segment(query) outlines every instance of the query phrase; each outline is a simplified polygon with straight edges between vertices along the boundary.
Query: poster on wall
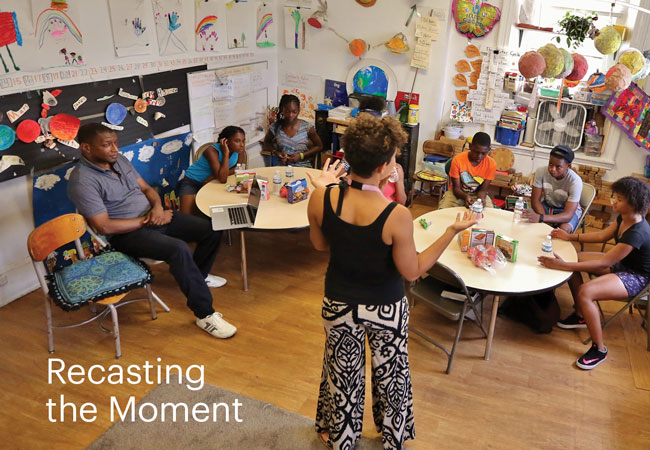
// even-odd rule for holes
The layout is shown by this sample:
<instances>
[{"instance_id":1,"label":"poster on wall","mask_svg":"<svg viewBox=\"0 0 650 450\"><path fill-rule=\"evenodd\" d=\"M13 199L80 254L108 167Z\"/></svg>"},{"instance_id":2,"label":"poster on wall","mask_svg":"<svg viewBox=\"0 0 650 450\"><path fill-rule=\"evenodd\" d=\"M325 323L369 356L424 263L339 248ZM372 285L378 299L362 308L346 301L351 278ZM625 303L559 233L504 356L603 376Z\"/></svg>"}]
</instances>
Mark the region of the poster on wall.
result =
<instances>
[{"instance_id":1,"label":"poster on wall","mask_svg":"<svg viewBox=\"0 0 650 450\"><path fill-rule=\"evenodd\" d=\"M224 50L225 48L226 33L225 10L223 2L216 0L195 1L195 44L196 51L205 52Z\"/></svg>"},{"instance_id":2,"label":"poster on wall","mask_svg":"<svg viewBox=\"0 0 650 450\"><path fill-rule=\"evenodd\" d=\"M34 30L29 2L17 2L14 0L0 0L0 61L3 65L0 69L0 77L6 73L22 71L37 71L40 67L37 62L30 53L30 49L34 50L35 44Z\"/></svg>"},{"instance_id":3,"label":"poster on wall","mask_svg":"<svg viewBox=\"0 0 650 450\"><path fill-rule=\"evenodd\" d=\"M260 48L274 47L276 45L275 40L275 32L276 26L273 19L273 11L271 5L263 2L258 4L257 11L256 45Z\"/></svg>"},{"instance_id":4,"label":"poster on wall","mask_svg":"<svg viewBox=\"0 0 650 450\"><path fill-rule=\"evenodd\" d=\"M36 39L36 47L37 59L42 69L65 66L85 66L83 36L81 29L79 8L80 0L59 1L41 0L31 0L32 12L34 27L34 35Z\"/></svg>"},{"instance_id":5,"label":"poster on wall","mask_svg":"<svg viewBox=\"0 0 650 450\"><path fill-rule=\"evenodd\" d=\"M253 16L252 3L232 0L226 3L227 35L228 33L228 48L247 48L252 35Z\"/></svg>"},{"instance_id":6,"label":"poster on wall","mask_svg":"<svg viewBox=\"0 0 650 450\"><path fill-rule=\"evenodd\" d=\"M150 55L154 49L152 45L154 29L153 23L150 23L151 17L151 13L147 3L143 0L109 0L109 6L114 44L116 56L121 57L137 55Z\"/></svg>"},{"instance_id":7,"label":"poster on wall","mask_svg":"<svg viewBox=\"0 0 650 450\"><path fill-rule=\"evenodd\" d=\"M192 28L192 20L183 14L183 7L182 0L152 0L153 10L160 56L164 56L188 52L187 37L187 30Z\"/></svg>"},{"instance_id":8,"label":"poster on wall","mask_svg":"<svg viewBox=\"0 0 650 450\"><path fill-rule=\"evenodd\" d=\"M283 9L284 13L285 48L298 49L308 49L309 45L307 33L307 24L306 22L311 13L311 9L297 6L285 6Z\"/></svg>"},{"instance_id":9,"label":"poster on wall","mask_svg":"<svg viewBox=\"0 0 650 450\"><path fill-rule=\"evenodd\" d=\"M304 120L313 124L315 121L315 109L317 109L316 93L298 87L280 86L278 89L278 96L280 99L282 95L288 94L295 95L300 101L300 111L299 118Z\"/></svg>"}]
</instances>

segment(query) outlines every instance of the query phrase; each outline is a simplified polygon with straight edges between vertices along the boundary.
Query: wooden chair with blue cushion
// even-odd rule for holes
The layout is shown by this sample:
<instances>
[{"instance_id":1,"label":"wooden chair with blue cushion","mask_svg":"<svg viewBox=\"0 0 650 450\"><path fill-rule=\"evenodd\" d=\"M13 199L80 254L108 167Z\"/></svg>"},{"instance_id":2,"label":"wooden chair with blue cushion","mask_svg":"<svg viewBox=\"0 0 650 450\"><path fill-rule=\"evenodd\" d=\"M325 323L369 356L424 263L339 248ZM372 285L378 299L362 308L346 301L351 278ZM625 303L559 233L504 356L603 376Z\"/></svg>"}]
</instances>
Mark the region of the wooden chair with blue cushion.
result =
<instances>
[{"instance_id":1,"label":"wooden chair with blue cushion","mask_svg":"<svg viewBox=\"0 0 650 450\"><path fill-rule=\"evenodd\" d=\"M98 320L101 327L101 322L109 313L112 318L116 352L116 359L121 357L118 317L116 308L132 302L146 300L142 299L122 301L129 291L142 287L147 290L152 319L156 319L156 312L150 286L152 276L147 266L141 262L117 251L108 251L91 258L86 258L79 238L88 230L83 216L76 214L65 214L43 224L30 233L27 242L28 250L45 297L48 335L48 348L50 353L54 353L53 330L60 328L72 328ZM76 310L90 303L94 303L105 306L103 310L86 320L77 323L62 325L54 325L52 320L51 301L66 311ZM70 242L74 242L79 260L66 267L50 272L46 263L47 258L51 253Z\"/></svg>"}]
</instances>

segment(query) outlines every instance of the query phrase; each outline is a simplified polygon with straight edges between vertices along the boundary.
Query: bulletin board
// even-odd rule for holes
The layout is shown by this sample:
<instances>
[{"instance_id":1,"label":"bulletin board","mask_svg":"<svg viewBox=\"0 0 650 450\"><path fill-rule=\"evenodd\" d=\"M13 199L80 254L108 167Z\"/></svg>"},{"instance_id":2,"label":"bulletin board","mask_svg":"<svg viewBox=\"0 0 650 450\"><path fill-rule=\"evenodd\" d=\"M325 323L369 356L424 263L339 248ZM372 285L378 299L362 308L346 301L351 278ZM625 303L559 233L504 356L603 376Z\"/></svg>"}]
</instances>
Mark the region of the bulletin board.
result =
<instances>
[{"instance_id":1,"label":"bulletin board","mask_svg":"<svg viewBox=\"0 0 650 450\"><path fill-rule=\"evenodd\" d=\"M196 149L205 143L214 142L222 129L229 125L239 126L245 130L247 142L251 143L263 139L266 122L266 113L268 106L268 61L263 61L255 63L190 73L187 76L191 128L195 139L194 148Z\"/></svg>"}]
</instances>

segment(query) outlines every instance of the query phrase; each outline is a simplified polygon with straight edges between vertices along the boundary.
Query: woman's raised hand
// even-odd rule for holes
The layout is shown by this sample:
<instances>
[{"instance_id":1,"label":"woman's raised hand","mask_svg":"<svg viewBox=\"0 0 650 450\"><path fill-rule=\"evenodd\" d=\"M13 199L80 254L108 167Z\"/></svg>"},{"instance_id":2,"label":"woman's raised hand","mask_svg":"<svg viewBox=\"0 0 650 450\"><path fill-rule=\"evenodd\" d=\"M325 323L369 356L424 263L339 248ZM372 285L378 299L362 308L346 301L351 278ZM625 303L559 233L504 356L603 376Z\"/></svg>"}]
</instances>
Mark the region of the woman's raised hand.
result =
<instances>
[{"instance_id":1,"label":"woman's raised hand","mask_svg":"<svg viewBox=\"0 0 650 450\"><path fill-rule=\"evenodd\" d=\"M461 213L457 214L455 222L453 224L449 225L448 229L450 229L457 233L476 224L478 221L478 215L470 211L465 211L461 218Z\"/></svg>"},{"instance_id":2,"label":"woman's raised hand","mask_svg":"<svg viewBox=\"0 0 650 450\"><path fill-rule=\"evenodd\" d=\"M230 150L227 143L227 139L225 138L221 138L219 141L219 143L223 153L229 155L230 151Z\"/></svg>"},{"instance_id":3,"label":"woman's raised hand","mask_svg":"<svg viewBox=\"0 0 650 450\"><path fill-rule=\"evenodd\" d=\"M307 174L315 188L325 187L330 184L339 182L339 178L345 171L344 165L341 159L336 162L330 165L331 158L328 158L325 163L318 178L315 178L309 171Z\"/></svg>"}]
</instances>

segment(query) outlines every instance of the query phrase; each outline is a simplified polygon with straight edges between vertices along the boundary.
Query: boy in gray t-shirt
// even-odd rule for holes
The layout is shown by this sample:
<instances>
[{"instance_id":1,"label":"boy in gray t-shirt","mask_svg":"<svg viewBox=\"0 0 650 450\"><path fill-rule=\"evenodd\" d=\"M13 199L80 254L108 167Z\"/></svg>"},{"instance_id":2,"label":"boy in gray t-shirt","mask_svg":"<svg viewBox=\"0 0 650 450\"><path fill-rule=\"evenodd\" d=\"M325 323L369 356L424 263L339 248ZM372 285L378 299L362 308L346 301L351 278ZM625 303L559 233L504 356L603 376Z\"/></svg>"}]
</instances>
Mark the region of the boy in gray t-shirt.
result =
<instances>
[{"instance_id":1,"label":"boy in gray t-shirt","mask_svg":"<svg viewBox=\"0 0 650 450\"><path fill-rule=\"evenodd\" d=\"M559 227L569 233L573 232L579 222L582 212L579 202L581 196L583 184L581 179L571 168L571 163L575 157L573 151L563 146L555 146L550 154L548 167L540 167L535 173L531 200L532 208L524 211L523 217L530 222L546 223L554 227Z\"/></svg>"}]
</instances>

